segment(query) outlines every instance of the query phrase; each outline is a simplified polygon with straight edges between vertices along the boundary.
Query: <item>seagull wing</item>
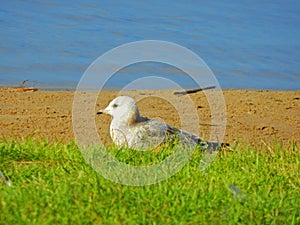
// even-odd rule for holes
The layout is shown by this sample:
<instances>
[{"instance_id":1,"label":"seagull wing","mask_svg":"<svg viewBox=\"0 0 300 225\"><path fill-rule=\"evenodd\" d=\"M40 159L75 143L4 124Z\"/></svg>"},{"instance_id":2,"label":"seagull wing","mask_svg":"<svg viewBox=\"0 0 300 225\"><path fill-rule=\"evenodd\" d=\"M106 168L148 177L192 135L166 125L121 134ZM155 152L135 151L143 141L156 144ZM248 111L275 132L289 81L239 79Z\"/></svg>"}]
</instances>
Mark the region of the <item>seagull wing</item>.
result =
<instances>
[{"instance_id":1,"label":"seagull wing","mask_svg":"<svg viewBox=\"0 0 300 225\"><path fill-rule=\"evenodd\" d=\"M131 129L132 135L133 133L131 142L129 146L136 149L151 149L158 146L159 145L165 141L167 130L167 125L166 125L160 121L156 120L152 120L145 117L141 117L139 122L132 127Z\"/></svg>"},{"instance_id":2,"label":"seagull wing","mask_svg":"<svg viewBox=\"0 0 300 225\"><path fill-rule=\"evenodd\" d=\"M167 134L170 136L174 136L178 138L179 138L179 140L184 142L188 144L192 147L200 146L201 147L205 147L207 144L203 139L198 136L187 132L169 125L167 127Z\"/></svg>"},{"instance_id":3,"label":"seagull wing","mask_svg":"<svg viewBox=\"0 0 300 225\"><path fill-rule=\"evenodd\" d=\"M129 146L136 149L151 149L163 143L168 142L176 143L177 140L186 147L194 148L198 147L202 150L219 150L221 146L227 146L227 144L222 144L215 142L206 142L200 137L183 130L174 127L157 120L152 120L145 117L141 117L140 122L133 127L133 133L131 142Z\"/></svg>"}]
</instances>

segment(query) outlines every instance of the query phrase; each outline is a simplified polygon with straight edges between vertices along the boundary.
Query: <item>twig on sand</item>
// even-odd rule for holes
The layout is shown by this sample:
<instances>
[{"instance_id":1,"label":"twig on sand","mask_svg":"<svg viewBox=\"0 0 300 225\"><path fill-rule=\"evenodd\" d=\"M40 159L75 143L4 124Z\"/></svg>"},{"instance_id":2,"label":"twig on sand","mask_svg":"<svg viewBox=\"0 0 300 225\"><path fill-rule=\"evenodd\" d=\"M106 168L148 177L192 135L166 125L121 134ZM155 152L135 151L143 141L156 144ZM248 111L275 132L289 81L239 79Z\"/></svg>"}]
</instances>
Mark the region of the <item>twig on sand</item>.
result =
<instances>
[{"instance_id":1,"label":"twig on sand","mask_svg":"<svg viewBox=\"0 0 300 225\"><path fill-rule=\"evenodd\" d=\"M205 90L214 89L217 87L215 86L210 86L202 88L201 88L189 90L177 92L174 92L174 95L184 95L194 93Z\"/></svg>"}]
</instances>

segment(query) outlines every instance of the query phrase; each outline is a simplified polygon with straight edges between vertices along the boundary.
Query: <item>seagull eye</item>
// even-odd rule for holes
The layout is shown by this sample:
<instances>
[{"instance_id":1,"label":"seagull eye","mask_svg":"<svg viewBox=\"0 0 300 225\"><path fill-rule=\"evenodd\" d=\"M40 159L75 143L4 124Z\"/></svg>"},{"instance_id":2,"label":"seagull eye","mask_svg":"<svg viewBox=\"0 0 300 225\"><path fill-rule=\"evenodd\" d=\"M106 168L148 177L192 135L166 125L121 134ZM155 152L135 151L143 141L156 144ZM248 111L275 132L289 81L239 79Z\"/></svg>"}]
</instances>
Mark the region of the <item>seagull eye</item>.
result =
<instances>
[{"instance_id":1,"label":"seagull eye","mask_svg":"<svg viewBox=\"0 0 300 225\"><path fill-rule=\"evenodd\" d=\"M115 108L119 106L117 104L113 104L112 107Z\"/></svg>"}]
</instances>

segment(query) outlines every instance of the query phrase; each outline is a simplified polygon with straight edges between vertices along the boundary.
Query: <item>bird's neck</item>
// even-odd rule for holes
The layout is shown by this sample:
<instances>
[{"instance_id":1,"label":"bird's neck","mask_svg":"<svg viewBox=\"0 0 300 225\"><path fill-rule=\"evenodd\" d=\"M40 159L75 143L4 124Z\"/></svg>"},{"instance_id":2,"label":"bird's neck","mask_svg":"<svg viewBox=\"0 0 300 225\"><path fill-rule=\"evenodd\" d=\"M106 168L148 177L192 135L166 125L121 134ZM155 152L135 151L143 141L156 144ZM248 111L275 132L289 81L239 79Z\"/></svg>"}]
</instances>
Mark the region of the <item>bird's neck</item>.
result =
<instances>
[{"instance_id":1,"label":"bird's neck","mask_svg":"<svg viewBox=\"0 0 300 225\"><path fill-rule=\"evenodd\" d=\"M137 123L138 123L140 116L138 109L133 109L135 110L132 110L128 113L123 114L118 116L119 117L114 117L112 123L113 123L118 126L131 126Z\"/></svg>"},{"instance_id":2,"label":"bird's neck","mask_svg":"<svg viewBox=\"0 0 300 225\"><path fill-rule=\"evenodd\" d=\"M125 116L127 123L128 127L129 126L133 125L138 122L140 116L139 111L137 105L133 104L131 109L128 113L127 112Z\"/></svg>"}]
</instances>

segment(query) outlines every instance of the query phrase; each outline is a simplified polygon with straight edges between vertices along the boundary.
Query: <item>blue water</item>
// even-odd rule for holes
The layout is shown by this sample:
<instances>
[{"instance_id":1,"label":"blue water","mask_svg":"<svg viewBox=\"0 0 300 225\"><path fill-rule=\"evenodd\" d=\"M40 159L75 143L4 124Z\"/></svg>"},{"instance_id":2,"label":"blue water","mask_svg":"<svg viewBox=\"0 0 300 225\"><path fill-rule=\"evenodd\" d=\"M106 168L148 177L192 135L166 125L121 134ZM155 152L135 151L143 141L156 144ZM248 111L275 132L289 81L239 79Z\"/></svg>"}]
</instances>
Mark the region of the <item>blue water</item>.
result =
<instances>
[{"instance_id":1,"label":"blue water","mask_svg":"<svg viewBox=\"0 0 300 225\"><path fill-rule=\"evenodd\" d=\"M0 85L17 85L24 80L28 79L32 86L55 88L75 88L87 67L98 57L107 51L122 44L133 41L148 40L160 40L173 42L188 48L200 56L212 70L216 76L222 88L281 89L287 90L300 89L300 2L296 0L278 1L274 0L258 1L243 1L239 0L219 1L173 1L169 0L163 1L101 1L97 0L77 1L33 1L13 0L0 2ZM155 75L167 77L183 85L193 86L182 72L171 67L155 63L142 63L138 65L133 65L118 72L106 85L121 87L142 76Z\"/></svg>"}]
</instances>

